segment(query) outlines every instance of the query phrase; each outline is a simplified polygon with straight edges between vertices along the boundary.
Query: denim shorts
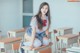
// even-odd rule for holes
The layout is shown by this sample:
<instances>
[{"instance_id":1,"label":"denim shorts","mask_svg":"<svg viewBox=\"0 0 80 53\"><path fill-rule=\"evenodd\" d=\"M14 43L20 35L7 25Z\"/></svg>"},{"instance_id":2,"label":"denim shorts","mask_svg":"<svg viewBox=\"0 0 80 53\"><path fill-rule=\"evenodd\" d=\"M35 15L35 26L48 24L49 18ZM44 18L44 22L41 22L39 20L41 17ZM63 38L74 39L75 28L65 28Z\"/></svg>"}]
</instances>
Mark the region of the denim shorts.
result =
<instances>
[{"instance_id":1,"label":"denim shorts","mask_svg":"<svg viewBox=\"0 0 80 53\"><path fill-rule=\"evenodd\" d=\"M35 37L41 41L42 43L43 41L43 37L47 37L46 36L45 32L41 32L43 33L36 33ZM32 28L30 27L28 27L26 31L26 32L30 37L32 33Z\"/></svg>"}]
</instances>

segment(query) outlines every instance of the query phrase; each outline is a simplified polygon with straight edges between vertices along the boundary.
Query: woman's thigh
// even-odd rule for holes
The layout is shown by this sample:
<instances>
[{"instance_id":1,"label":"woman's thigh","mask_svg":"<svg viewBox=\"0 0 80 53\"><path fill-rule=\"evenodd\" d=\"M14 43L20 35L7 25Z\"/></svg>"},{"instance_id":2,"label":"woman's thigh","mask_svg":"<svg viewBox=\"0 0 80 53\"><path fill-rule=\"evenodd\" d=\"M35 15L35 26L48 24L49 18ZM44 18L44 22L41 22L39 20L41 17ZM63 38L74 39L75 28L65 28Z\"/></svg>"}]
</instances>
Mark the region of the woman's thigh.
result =
<instances>
[{"instance_id":1,"label":"woman's thigh","mask_svg":"<svg viewBox=\"0 0 80 53\"><path fill-rule=\"evenodd\" d=\"M48 45L49 43L49 39L47 37L43 37L43 45Z\"/></svg>"},{"instance_id":2,"label":"woman's thigh","mask_svg":"<svg viewBox=\"0 0 80 53\"><path fill-rule=\"evenodd\" d=\"M42 43L41 42L41 41L36 38L34 41L33 46L36 47L40 47ZM28 42L24 42L23 45L27 46L31 46L32 42L30 41L26 41Z\"/></svg>"},{"instance_id":3,"label":"woman's thigh","mask_svg":"<svg viewBox=\"0 0 80 53\"><path fill-rule=\"evenodd\" d=\"M36 38L34 41L34 47L40 47L42 44L40 40Z\"/></svg>"}]
</instances>

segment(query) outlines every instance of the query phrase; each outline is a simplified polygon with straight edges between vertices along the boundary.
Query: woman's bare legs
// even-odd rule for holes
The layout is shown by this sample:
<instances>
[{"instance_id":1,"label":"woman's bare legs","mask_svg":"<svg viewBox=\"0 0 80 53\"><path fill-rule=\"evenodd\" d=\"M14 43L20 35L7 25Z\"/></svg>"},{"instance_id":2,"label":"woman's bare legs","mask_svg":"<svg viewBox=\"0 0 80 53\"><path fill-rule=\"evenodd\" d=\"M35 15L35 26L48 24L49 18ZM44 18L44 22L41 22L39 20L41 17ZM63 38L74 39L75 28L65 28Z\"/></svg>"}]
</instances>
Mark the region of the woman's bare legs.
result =
<instances>
[{"instance_id":1,"label":"woman's bare legs","mask_svg":"<svg viewBox=\"0 0 80 53\"><path fill-rule=\"evenodd\" d=\"M49 39L47 37L43 37L43 45L48 45L49 43Z\"/></svg>"}]
</instances>

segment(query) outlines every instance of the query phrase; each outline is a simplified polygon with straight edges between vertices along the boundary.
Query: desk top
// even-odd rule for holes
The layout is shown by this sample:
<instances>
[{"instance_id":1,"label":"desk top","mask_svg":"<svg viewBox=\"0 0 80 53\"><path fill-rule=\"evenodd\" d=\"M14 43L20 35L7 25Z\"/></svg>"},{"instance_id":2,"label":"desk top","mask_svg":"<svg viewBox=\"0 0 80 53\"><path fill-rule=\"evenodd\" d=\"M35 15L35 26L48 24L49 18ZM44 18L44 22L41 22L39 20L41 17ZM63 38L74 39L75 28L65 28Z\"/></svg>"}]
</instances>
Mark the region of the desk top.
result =
<instances>
[{"instance_id":1,"label":"desk top","mask_svg":"<svg viewBox=\"0 0 80 53\"><path fill-rule=\"evenodd\" d=\"M9 31L7 32L17 32L15 33L25 32L25 28L20 28L22 29L18 29Z\"/></svg>"},{"instance_id":2,"label":"desk top","mask_svg":"<svg viewBox=\"0 0 80 53\"><path fill-rule=\"evenodd\" d=\"M17 38L6 38L2 40L0 40L0 42L4 42L5 44L17 41L20 41L22 39L19 37Z\"/></svg>"},{"instance_id":3,"label":"desk top","mask_svg":"<svg viewBox=\"0 0 80 53\"><path fill-rule=\"evenodd\" d=\"M74 53L80 53L80 47L73 47L65 49L70 52L74 52L72 53L76 52Z\"/></svg>"},{"instance_id":4,"label":"desk top","mask_svg":"<svg viewBox=\"0 0 80 53\"><path fill-rule=\"evenodd\" d=\"M72 34L66 34L61 36L56 36L60 39L69 39L74 38L79 36L80 35Z\"/></svg>"},{"instance_id":5,"label":"desk top","mask_svg":"<svg viewBox=\"0 0 80 53\"><path fill-rule=\"evenodd\" d=\"M61 28L54 29L60 31L61 30L65 30L72 29L74 28L64 27L62 28Z\"/></svg>"}]
</instances>

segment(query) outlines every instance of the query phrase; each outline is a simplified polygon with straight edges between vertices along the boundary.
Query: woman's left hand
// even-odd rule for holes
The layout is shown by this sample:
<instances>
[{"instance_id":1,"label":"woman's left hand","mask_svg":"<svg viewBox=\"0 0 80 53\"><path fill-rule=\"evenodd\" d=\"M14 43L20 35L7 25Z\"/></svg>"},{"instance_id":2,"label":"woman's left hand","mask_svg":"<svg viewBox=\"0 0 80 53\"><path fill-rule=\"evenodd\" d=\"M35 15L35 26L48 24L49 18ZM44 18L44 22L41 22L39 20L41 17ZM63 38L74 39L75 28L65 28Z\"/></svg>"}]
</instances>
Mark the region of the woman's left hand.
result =
<instances>
[{"instance_id":1,"label":"woman's left hand","mask_svg":"<svg viewBox=\"0 0 80 53\"><path fill-rule=\"evenodd\" d=\"M48 37L44 37L43 39L48 40L49 38Z\"/></svg>"}]
</instances>

